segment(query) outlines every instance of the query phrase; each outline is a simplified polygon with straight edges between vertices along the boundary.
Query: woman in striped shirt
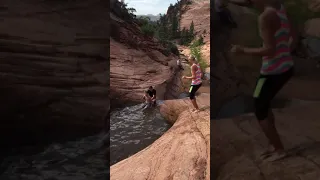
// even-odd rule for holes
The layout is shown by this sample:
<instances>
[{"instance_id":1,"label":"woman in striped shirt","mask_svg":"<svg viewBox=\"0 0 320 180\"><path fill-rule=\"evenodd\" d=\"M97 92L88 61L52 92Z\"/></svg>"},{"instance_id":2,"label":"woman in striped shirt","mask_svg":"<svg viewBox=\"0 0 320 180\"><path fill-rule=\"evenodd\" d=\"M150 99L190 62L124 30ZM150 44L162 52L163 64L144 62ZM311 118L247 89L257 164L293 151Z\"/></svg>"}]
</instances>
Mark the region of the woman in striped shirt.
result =
<instances>
[{"instance_id":1,"label":"woman in striped shirt","mask_svg":"<svg viewBox=\"0 0 320 180\"><path fill-rule=\"evenodd\" d=\"M242 3L247 5L250 4L255 6L261 13L258 19L259 25L260 35L263 41L263 46L259 48L249 48L236 45L232 47L231 51L235 53L239 53L258 56L262 57L262 66L260 70L260 73L253 96L255 101L255 114L263 131L269 140L269 149L261 154L262 159L265 159L269 161L274 161L285 157L286 155L284 148L275 126L274 120L274 116L270 107L270 103L271 101L282 87L286 84L293 74L293 69L294 65L291 53L296 44L296 36L290 25L285 9L279 0L250 0L252 1ZM230 0L231 3L241 5L241 0Z\"/></svg>"},{"instance_id":2,"label":"woman in striped shirt","mask_svg":"<svg viewBox=\"0 0 320 180\"><path fill-rule=\"evenodd\" d=\"M184 79L192 79L191 85L189 91L190 96L189 96L192 103L194 107L193 112L198 112L200 111L196 101L195 94L200 87L201 87L202 83L202 72L199 64L196 60L195 57L192 56L189 60L189 62L191 66L191 72L192 76L189 77L185 76L181 77Z\"/></svg>"}]
</instances>

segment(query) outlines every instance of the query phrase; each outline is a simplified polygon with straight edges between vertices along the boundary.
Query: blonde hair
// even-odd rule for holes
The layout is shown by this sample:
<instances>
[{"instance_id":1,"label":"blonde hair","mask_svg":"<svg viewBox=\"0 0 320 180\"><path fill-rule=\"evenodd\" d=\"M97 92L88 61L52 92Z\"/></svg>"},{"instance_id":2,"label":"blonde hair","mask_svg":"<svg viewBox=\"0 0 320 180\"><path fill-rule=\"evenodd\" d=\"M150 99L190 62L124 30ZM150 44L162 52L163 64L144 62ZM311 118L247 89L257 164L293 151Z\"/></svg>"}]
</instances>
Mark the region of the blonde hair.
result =
<instances>
[{"instance_id":1,"label":"blonde hair","mask_svg":"<svg viewBox=\"0 0 320 180\"><path fill-rule=\"evenodd\" d=\"M191 56L190 55L189 60L191 60L195 62L197 62L197 58L193 56Z\"/></svg>"}]
</instances>

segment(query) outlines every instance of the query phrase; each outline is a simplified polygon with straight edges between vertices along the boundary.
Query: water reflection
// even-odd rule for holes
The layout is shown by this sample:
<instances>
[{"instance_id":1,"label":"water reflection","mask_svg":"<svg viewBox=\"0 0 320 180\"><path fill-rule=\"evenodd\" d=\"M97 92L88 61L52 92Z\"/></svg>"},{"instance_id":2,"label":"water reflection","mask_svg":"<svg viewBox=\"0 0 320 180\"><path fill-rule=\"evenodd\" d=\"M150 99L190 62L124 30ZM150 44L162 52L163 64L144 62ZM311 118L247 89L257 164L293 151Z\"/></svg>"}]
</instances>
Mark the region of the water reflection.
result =
<instances>
[{"instance_id":1,"label":"water reflection","mask_svg":"<svg viewBox=\"0 0 320 180\"><path fill-rule=\"evenodd\" d=\"M143 109L143 104L139 104L137 105L131 106L121 109L117 109L111 112L110 123L110 157L111 165L124 159L136 153L151 144L163 134L171 127L164 119L161 115L158 108ZM157 104L161 104L160 100Z\"/></svg>"},{"instance_id":2,"label":"water reflection","mask_svg":"<svg viewBox=\"0 0 320 180\"><path fill-rule=\"evenodd\" d=\"M87 179L103 180L108 176L107 165L105 159L105 149L102 142L103 134L92 136L61 144L57 143L52 144L43 151L33 155L18 155L6 157L1 165L7 167L3 174L0 177L1 180L74 180L89 180Z\"/></svg>"}]
</instances>

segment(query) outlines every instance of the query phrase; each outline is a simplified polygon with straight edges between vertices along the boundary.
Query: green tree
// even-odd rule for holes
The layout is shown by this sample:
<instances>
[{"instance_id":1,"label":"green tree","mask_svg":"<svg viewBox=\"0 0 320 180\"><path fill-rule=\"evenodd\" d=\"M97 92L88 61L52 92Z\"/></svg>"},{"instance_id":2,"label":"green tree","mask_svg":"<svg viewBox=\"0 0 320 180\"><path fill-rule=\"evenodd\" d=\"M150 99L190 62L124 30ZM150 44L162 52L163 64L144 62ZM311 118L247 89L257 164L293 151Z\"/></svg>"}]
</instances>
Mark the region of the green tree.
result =
<instances>
[{"instance_id":1,"label":"green tree","mask_svg":"<svg viewBox=\"0 0 320 180\"><path fill-rule=\"evenodd\" d=\"M177 38L177 34L179 29L178 28L178 19L175 15L172 20L172 24L171 28L172 32L172 36L173 40L175 38Z\"/></svg>"},{"instance_id":2,"label":"green tree","mask_svg":"<svg viewBox=\"0 0 320 180\"><path fill-rule=\"evenodd\" d=\"M167 40L168 38L167 32L167 28L165 26L161 25L162 26L158 27L157 37L158 36L157 38L160 40Z\"/></svg>"},{"instance_id":3,"label":"green tree","mask_svg":"<svg viewBox=\"0 0 320 180\"><path fill-rule=\"evenodd\" d=\"M150 23L150 18L148 17L140 16L138 19L138 21L141 27L142 26Z\"/></svg>"},{"instance_id":4,"label":"green tree","mask_svg":"<svg viewBox=\"0 0 320 180\"><path fill-rule=\"evenodd\" d=\"M150 24L146 24L142 26L141 25L141 30L144 35L149 36L154 36L155 32L155 28Z\"/></svg>"},{"instance_id":5,"label":"green tree","mask_svg":"<svg viewBox=\"0 0 320 180\"><path fill-rule=\"evenodd\" d=\"M192 20L189 31L190 39L191 40L192 40L194 36L194 24Z\"/></svg>"}]
</instances>

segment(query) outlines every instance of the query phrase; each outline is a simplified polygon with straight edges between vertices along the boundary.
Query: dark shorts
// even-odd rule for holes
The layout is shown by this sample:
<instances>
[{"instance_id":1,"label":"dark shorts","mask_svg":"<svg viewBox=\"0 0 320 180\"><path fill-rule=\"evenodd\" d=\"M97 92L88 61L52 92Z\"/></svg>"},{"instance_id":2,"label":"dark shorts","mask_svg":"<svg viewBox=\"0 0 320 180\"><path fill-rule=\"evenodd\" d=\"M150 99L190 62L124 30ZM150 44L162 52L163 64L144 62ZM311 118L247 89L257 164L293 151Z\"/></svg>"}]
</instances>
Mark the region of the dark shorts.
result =
<instances>
[{"instance_id":1,"label":"dark shorts","mask_svg":"<svg viewBox=\"0 0 320 180\"><path fill-rule=\"evenodd\" d=\"M287 71L281 74L273 75L260 75L260 76L257 81L255 90L253 95L255 103L255 114L258 120L263 120L267 118L270 107L271 100L275 97L275 96L282 88L294 74L294 72L293 68L292 68Z\"/></svg>"},{"instance_id":2,"label":"dark shorts","mask_svg":"<svg viewBox=\"0 0 320 180\"><path fill-rule=\"evenodd\" d=\"M191 85L189 91L189 95L190 99L194 99L195 98L195 94L197 91L202 85L202 83L201 83L197 85Z\"/></svg>"}]
</instances>

